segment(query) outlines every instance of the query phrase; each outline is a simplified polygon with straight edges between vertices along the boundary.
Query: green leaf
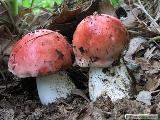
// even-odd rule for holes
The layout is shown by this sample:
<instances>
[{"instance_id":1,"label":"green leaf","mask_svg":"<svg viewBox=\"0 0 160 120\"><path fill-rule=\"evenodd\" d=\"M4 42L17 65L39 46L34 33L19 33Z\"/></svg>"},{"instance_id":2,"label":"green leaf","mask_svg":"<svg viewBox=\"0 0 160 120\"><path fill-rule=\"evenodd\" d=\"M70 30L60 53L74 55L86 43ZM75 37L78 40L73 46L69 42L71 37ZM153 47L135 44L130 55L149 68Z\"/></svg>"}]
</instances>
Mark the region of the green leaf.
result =
<instances>
[{"instance_id":1,"label":"green leaf","mask_svg":"<svg viewBox=\"0 0 160 120\"><path fill-rule=\"evenodd\" d=\"M10 4L11 10L13 16L17 16L18 14L18 1L16 0L10 0Z\"/></svg>"},{"instance_id":2,"label":"green leaf","mask_svg":"<svg viewBox=\"0 0 160 120\"><path fill-rule=\"evenodd\" d=\"M64 1L62 0L55 0L55 2L59 5Z\"/></svg>"},{"instance_id":3,"label":"green leaf","mask_svg":"<svg viewBox=\"0 0 160 120\"><path fill-rule=\"evenodd\" d=\"M29 8L31 6L31 2L33 1L30 0L22 0L22 4L24 8L25 7Z\"/></svg>"},{"instance_id":4,"label":"green leaf","mask_svg":"<svg viewBox=\"0 0 160 120\"><path fill-rule=\"evenodd\" d=\"M64 1L62 0L34 0L33 4L32 8L33 6L33 13L38 13L36 12L40 11L41 8L43 8L47 10L52 11L53 9L53 7L55 3L59 5ZM27 8L31 7L32 1L33 0L18 0L19 7L20 6L27 7Z\"/></svg>"},{"instance_id":5,"label":"green leaf","mask_svg":"<svg viewBox=\"0 0 160 120\"><path fill-rule=\"evenodd\" d=\"M115 7L116 7L120 5L120 0L111 0L111 2L114 8Z\"/></svg>"}]
</instances>

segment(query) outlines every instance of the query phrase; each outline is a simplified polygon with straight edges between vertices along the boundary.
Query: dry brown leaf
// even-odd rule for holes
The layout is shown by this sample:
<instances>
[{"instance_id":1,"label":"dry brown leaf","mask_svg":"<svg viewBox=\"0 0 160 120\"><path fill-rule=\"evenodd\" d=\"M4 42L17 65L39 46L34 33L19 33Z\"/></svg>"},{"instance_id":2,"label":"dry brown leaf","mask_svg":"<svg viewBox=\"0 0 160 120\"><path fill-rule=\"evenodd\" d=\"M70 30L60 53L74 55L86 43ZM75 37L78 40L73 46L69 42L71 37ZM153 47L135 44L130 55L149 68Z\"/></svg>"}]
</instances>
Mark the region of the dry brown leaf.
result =
<instances>
[{"instance_id":1,"label":"dry brown leaf","mask_svg":"<svg viewBox=\"0 0 160 120\"><path fill-rule=\"evenodd\" d=\"M151 65L148 60L147 60L143 58L137 58L135 59L136 63L140 65L142 70L149 70L151 66Z\"/></svg>"},{"instance_id":2,"label":"dry brown leaf","mask_svg":"<svg viewBox=\"0 0 160 120\"><path fill-rule=\"evenodd\" d=\"M74 10L69 10L68 6L65 4L64 5L61 12L58 16L53 16L53 18L52 23L57 24L61 24L66 23L73 19L74 18L81 12L81 7L79 7Z\"/></svg>"},{"instance_id":3,"label":"dry brown leaf","mask_svg":"<svg viewBox=\"0 0 160 120\"><path fill-rule=\"evenodd\" d=\"M158 78L154 77L156 78L148 78L148 80L146 84L145 85L146 90L150 91L151 92L155 91L160 85L160 77Z\"/></svg>"},{"instance_id":4,"label":"dry brown leaf","mask_svg":"<svg viewBox=\"0 0 160 120\"><path fill-rule=\"evenodd\" d=\"M96 11L98 10L99 6L99 0L90 0L89 3L91 4L84 5L80 7L79 8L72 11L66 11L64 8L64 12L59 14L60 15L56 16L58 18L54 18L53 16L53 20L51 17L52 21L51 19L52 22L46 27L49 29L53 30L57 30L62 34L66 36L71 39L72 39L72 37L78 23L87 16L90 15L91 15ZM70 17L71 15L71 18L68 19L68 17ZM67 15L68 14L70 15ZM73 19L74 18L76 19Z\"/></svg>"},{"instance_id":5,"label":"dry brown leaf","mask_svg":"<svg viewBox=\"0 0 160 120\"><path fill-rule=\"evenodd\" d=\"M30 8L20 8L19 12L19 16L22 17L27 14L30 13L32 13L32 9Z\"/></svg>"},{"instance_id":6,"label":"dry brown leaf","mask_svg":"<svg viewBox=\"0 0 160 120\"><path fill-rule=\"evenodd\" d=\"M136 37L132 39L131 38L128 49L124 57L124 58L127 62L131 62L134 63L134 60L132 58L133 56L137 51L140 47L142 43L146 42L147 41L143 38L139 37Z\"/></svg>"},{"instance_id":7,"label":"dry brown leaf","mask_svg":"<svg viewBox=\"0 0 160 120\"><path fill-rule=\"evenodd\" d=\"M157 89L160 85L160 76L156 74L159 74L160 68L160 62L158 61L153 61L153 59L151 63L149 60L148 60L144 58L136 58L136 63L140 65L141 68L144 72L147 79L147 81L145 85L145 89L152 92Z\"/></svg>"},{"instance_id":8,"label":"dry brown leaf","mask_svg":"<svg viewBox=\"0 0 160 120\"><path fill-rule=\"evenodd\" d=\"M125 18L124 19L123 21L122 19L123 24L127 27L130 28L134 27L138 25L137 18L140 13L141 15L141 10L137 9L139 8L135 8L133 9L127 13L129 15Z\"/></svg>"},{"instance_id":9,"label":"dry brown leaf","mask_svg":"<svg viewBox=\"0 0 160 120\"><path fill-rule=\"evenodd\" d=\"M152 62L153 63L149 62L150 61L144 58L136 58L136 63L140 65L142 70L146 71L144 72L150 75L157 73L160 71L160 62L156 61Z\"/></svg>"},{"instance_id":10,"label":"dry brown leaf","mask_svg":"<svg viewBox=\"0 0 160 120\"><path fill-rule=\"evenodd\" d=\"M102 0L104 1L99 2L99 9L101 10L99 10L101 14L106 14L111 15L116 17L115 10L110 1L108 1L110 0L106 1Z\"/></svg>"},{"instance_id":11,"label":"dry brown leaf","mask_svg":"<svg viewBox=\"0 0 160 120\"><path fill-rule=\"evenodd\" d=\"M89 0L89 3L91 3L86 5L88 6L84 5L85 7L82 11L77 17L77 18L79 21L79 22L84 18L88 16L93 14L93 13L99 9L99 2L101 1L97 0ZM82 8L83 8L83 7L82 6Z\"/></svg>"},{"instance_id":12,"label":"dry brown leaf","mask_svg":"<svg viewBox=\"0 0 160 120\"><path fill-rule=\"evenodd\" d=\"M146 72L146 73L151 75L154 74L159 73L160 71L160 62L158 61L153 61L153 63L152 63L150 68L152 68L147 71Z\"/></svg>"}]
</instances>

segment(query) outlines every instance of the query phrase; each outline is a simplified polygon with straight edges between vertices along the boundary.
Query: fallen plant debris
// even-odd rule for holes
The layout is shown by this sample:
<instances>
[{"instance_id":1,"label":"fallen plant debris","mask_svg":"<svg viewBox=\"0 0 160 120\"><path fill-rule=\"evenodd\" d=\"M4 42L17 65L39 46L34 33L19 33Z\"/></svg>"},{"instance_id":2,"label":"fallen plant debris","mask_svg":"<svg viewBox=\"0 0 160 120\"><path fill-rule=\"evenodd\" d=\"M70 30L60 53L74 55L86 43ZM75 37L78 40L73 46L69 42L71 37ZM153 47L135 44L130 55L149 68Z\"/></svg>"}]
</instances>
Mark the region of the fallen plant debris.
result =
<instances>
[{"instance_id":1,"label":"fallen plant debris","mask_svg":"<svg viewBox=\"0 0 160 120\"><path fill-rule=\"evenodd\" d=\"M52 12L44 8L42 8L40 12L36 14L33 13L33 7L28 8L24 7L20 8L19 15L15 17L12 16L12 12L10 10L9 2L4 0L0 0L0 74L0 119L5 120L83 120L124 120L126 114L160 114L160 0L147 0L149 1L141 0L125 0L119 3L119 6L113 7L111 3L104 0L64 0L60 6L55 5ZM73 66L66 70L68 74L77 88L72 90L71 95L66 98L60 98L54 103L47 105L42 105L39 100L36 85L35 78L32 77L20 79L15 76L8 71L8 59L12 48L17 41L19 39L27 33L31 32L37 29L48 29L57 31L64 35L68 41L72 44L72 37L79 22L86 17L90 15L97 15L101 13L109 14L119 18L128 30L130 42L128 48L124 52L121 58L121 60L129 77L133 80L132 86L134 93L131 99L124 98L113 103L110 97L105 98L100 97L94 102L91 101L89 97L88 83L89 75L89 68L81 68L78 66ZM119 77L124 77L123 73L119 71ZM114 75L114 70L110 69L110 74Z\"/></svg>"}]
</instances>

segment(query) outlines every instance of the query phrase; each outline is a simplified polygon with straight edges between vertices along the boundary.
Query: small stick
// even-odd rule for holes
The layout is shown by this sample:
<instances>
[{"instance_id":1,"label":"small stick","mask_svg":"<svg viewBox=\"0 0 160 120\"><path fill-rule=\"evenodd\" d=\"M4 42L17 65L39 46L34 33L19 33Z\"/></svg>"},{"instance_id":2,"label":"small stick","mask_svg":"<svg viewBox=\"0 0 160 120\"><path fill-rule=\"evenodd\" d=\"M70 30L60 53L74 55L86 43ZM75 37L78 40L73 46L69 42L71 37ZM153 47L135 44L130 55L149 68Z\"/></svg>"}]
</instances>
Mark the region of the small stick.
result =
<instances>
[{"instance_id":1,"label":"small stick","mask_svg":"<svg viewBox=\"0 0 160 120\"><path fill-rule=\"evenodd\" d=\"M153 23L154 26L156 30L160 33L160 30L156 28L160 28L160 27L155 20L155 18L154 20L146 10L142 4L140 0L138 0L139 5L137 5L149 18Z\"/></svg>"}]
</instances>

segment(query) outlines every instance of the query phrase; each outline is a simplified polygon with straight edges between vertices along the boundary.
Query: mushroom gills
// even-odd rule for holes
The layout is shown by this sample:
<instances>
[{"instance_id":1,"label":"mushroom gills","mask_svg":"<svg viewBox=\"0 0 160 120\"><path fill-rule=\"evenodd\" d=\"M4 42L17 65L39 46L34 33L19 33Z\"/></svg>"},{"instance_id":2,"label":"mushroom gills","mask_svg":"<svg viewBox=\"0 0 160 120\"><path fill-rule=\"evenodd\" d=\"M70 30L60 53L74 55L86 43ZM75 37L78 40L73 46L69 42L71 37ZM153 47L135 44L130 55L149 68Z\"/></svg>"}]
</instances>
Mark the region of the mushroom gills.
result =
<instances>
[{"instance_id":1,"label":"mushroom gills","mask_svg":"<svg viewBox=\"0 0 160 120\"><path fill-rule=\"evenodd\" d=\"M91 67L89 71L89 92L90 98L92 101L96 101L99 97L107 98L108 96L110 97L112 102L116 102L119 99L121 99L125 97L130 98L132 94L131 88L132 82L131 78L128 73L126 66L122 63L118 66L114 66L110 68L109 69L109 70L105 72L102 70L105 68L97 68Z\"/></svg>"},{"instance_id":2,"label":"mushroom gills","mask_svg":"<svg viewBox=\"0 0 160 120\"><path fill-rule=\"evenodd\" d=\"M74 82L73 84L70 78L65 71L61 71L54 74L52 74L45 76L41 76L36 78L38 92L41 103L46 105L50 103L54 102L58 99L62 97L65 98L67 98L68 95L70 95L72 90L76 88L75 87Z\"/></svg>"}]
</instances>

